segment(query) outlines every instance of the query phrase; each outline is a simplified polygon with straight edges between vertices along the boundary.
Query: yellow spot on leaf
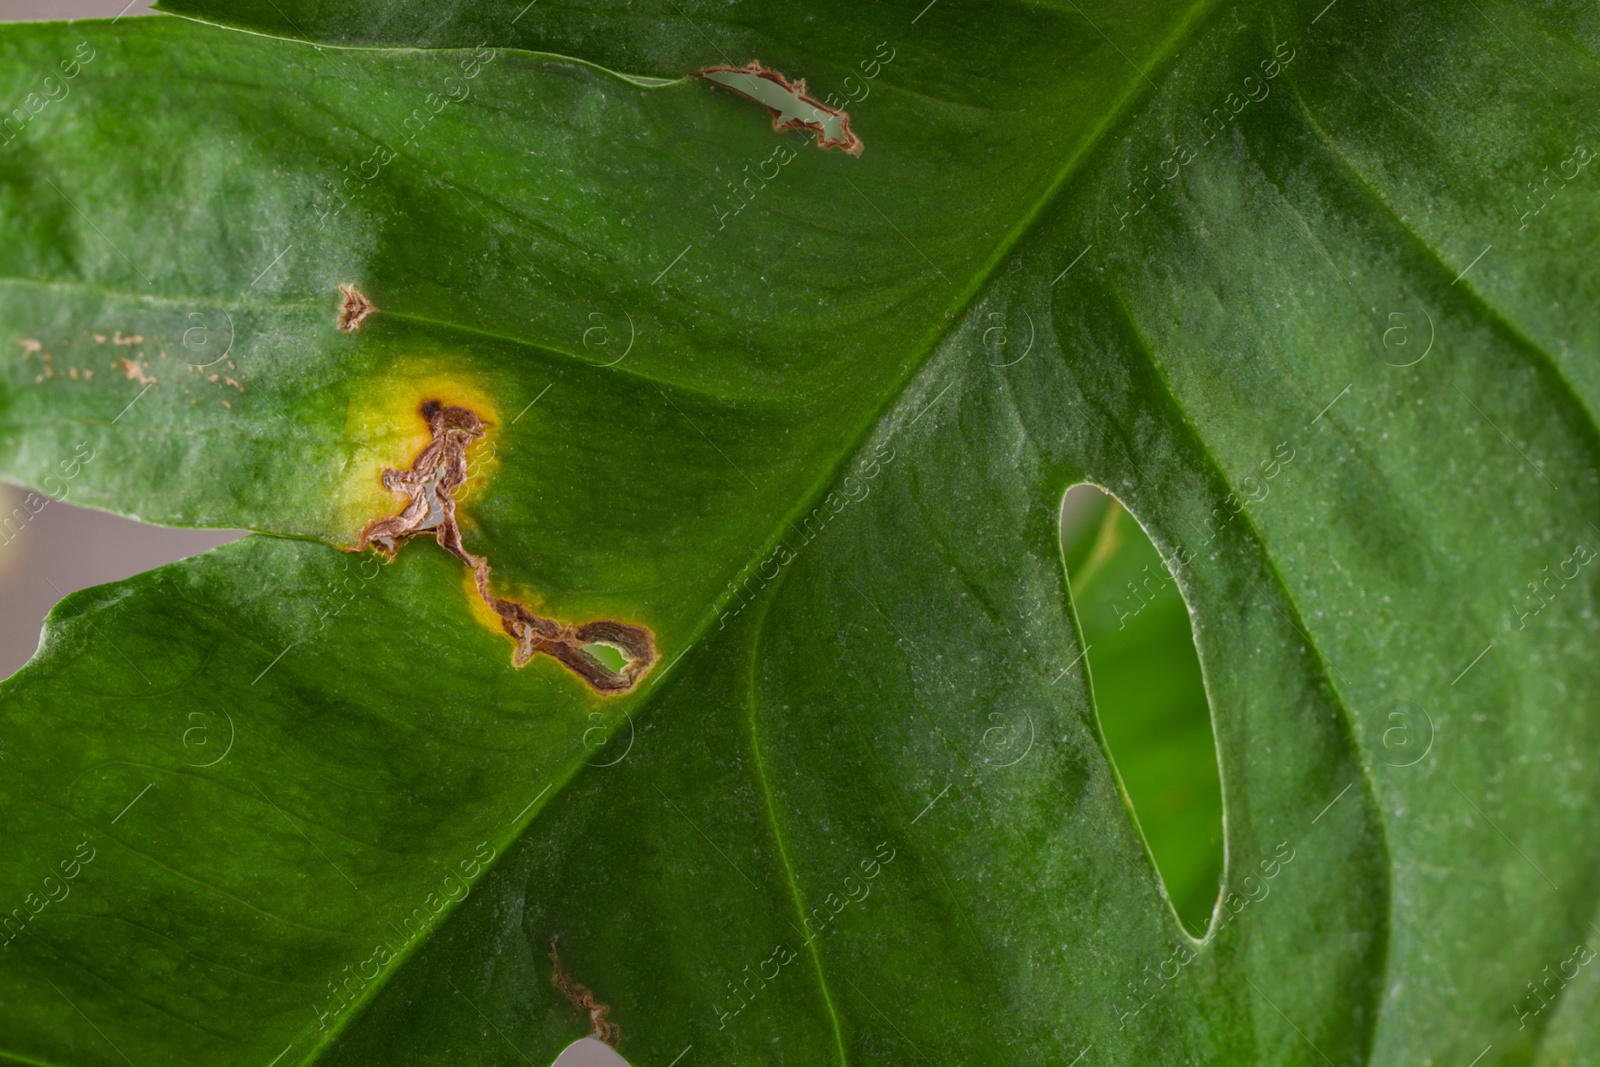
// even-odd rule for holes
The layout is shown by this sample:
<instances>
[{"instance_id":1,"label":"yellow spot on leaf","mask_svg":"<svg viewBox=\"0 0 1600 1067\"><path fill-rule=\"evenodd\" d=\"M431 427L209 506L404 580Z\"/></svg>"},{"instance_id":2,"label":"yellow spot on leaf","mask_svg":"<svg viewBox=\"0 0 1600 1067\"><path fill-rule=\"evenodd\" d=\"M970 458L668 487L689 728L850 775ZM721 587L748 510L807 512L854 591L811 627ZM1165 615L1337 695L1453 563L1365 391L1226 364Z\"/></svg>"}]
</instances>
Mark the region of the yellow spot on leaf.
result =
<instances>
[{"instance_id":1,"label":"yellow spot on leaf","mask_svg":"<svg viewBox=\"0 0 1600 1067\"><path fill-rule=\"evenodd\" d=\"M477 591L475 574L470 570L463 570L460 585L474 620L491 632L504 636L505 632L501 617L484 601ZM536 609L533 600L519 594L512 597Z\"/></svg>"},{"instance_id":2,"label":"yellow spot on leaf","mask_svg":"<svg viewBox=\"0 0 1600 1067\"><path fill-rule=\"evenodd\" d=\"M469 479L480 488L496 468L495 449L488 443L503 426L497 405L485 387L448 367L443 359L412 358L402 367L367 380L350 398L345 428L347 455L345 483L333 510L338 528L332 536L343 543L354 544L371 517L391 512L403 496L383 488L378 477L383 468L405 469L433 437L425 420L419 413L422 403L436 399L441 405L465 407L477 413L487 426L488 436L475 442L468 450Z\"/></svg>"}]
</instances>

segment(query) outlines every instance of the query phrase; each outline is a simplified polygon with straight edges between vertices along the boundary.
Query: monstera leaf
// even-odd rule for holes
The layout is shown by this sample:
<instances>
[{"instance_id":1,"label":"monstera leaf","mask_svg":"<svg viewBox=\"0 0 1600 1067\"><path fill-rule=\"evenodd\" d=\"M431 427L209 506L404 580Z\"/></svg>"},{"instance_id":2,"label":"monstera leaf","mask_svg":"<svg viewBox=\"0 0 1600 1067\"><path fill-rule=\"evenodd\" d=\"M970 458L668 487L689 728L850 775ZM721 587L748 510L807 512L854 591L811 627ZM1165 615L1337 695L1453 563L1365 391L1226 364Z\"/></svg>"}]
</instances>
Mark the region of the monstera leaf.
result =
<instances>
[{"instance_id":1,"label":"monstera leaf","mask_svg":"<svg viewBox=\"0 0 1600 1067\"><path fill-rule=\"evenodd\" d=\"M1597 570L1600 214L1590 118L1600 94L1600 12L1569 0L1191 4L945 0L887 5L517 0L165 0L180 15L6 28L0 35L0 473L34 490L163 524L251 528L253 537L60 604L30 665L1 688L0 1058L19 1064L538 1064L593 1031L638 1065L872 1063L1597 1063ZM1201 939L1178 921L1102 739L1060 543L1062 493L1081 480L1106 486L1149 532L1188 605L1213 720L1226 830L1222 896Z\"/></svg>"}]
</instances>

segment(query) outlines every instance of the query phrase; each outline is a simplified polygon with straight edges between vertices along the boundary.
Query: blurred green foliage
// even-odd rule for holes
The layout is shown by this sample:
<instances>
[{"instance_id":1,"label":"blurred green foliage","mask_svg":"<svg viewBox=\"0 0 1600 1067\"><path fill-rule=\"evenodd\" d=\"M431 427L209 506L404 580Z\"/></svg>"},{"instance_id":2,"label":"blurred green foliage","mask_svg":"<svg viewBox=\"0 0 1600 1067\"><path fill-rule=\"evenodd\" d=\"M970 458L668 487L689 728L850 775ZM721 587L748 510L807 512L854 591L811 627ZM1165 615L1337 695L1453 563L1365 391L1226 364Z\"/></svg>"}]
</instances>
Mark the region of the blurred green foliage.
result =
<instances>
[{"instance_id":1,"label":"blurred green foliage","mask_svg":"<svg viewBox=\"0 0 1600 1067\"><path fill-rule=\"evenodd\" d=\"M1192 934L1203 934L1218 896L1223 857L1220 779L1210 711L1185 602L1144 529L1116 499L1095 486L1085 484L1072 488L1064 505L1062 531L1063 551L1101 728L1131 806L1179 918Z\"/></svg>"}]
</instances>

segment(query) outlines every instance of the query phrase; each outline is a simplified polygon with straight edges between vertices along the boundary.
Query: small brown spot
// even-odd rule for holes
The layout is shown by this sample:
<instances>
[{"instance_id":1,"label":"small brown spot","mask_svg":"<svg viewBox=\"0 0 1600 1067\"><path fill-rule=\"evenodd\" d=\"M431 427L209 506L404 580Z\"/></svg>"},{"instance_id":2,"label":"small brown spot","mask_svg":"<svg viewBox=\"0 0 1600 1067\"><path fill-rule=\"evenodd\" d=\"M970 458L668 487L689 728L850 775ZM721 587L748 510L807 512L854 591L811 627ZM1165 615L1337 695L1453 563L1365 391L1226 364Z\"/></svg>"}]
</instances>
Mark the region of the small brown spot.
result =
<instances>
[{"instance_id":1,"label":"small brown spot","mask_svg":"<svg viewBox=\"0 0 1600 1067\"><path fill-rule=\"evenodd\" d=\"M232 386L242 393L245 391L243 386L232 378L224 376L223 380L225 383Z\"/></svg>"},{"instance_id":2,"label":"small brown spot","mask_svg":"<svg viewBox=\"0 0 1600 1067\"><path fill-rule=\"evenodd\" d=\"M620 1038L620 1031L616 1024L605 1019L610 1007L597 1001L591 991L586 987L573 981L560 962L557 949L559 937L552 937L550 945L549 957L552 963L552 982L573 1005L588 1017L591 1027L590 1035L615 1049Z\"/></svg>"},{"instance_id":3,"label":"small brown spot","mask_svg":"<svg viewBox=\"0 0 1600 1067\"><path fill-rule=\"evenodd\" d=\"M87 368L83 370L83 378L86 380L91 380L94 375L94 371Z\"/></svg>"},{"instance_id":4,"label":"small brown spot","mask_svg":"<svg viewBox=\"0 0 1600 1067\"><path fill-rule=\"evenodd\" d=\"M391 559L409 538L431 532L441 546L472 568L479 597L499 618L503 630L516 642L512 664L522 668L537 654L549 655L581 677L594 691L609 695L629 692L657 661L651 632L643 626L610 620L598 620L574 626L540 616L521 603L495 596L491 591L489 562L465 550L456 515L456 493L468 481L467 448L486 434L485 425L472 410L429 400L419 408L433 437L406 470L384 469L380 480L386 489L407 494L409 501L397 516L374 520L363 529L355 551L371 546ZM628 661L620 671L614 671L585 648L596 643L617 648Z\"/></svg>"},{"instance_id":5,"label":"small brown spot","mask_svg":"<svg viewBox=\"0 0 1600 1067\"><path fill-rule=\"evenodd\" d=\"M106 335L95 333L91 335L97 343L102 344L106 343L107 339Z\"/></svg>"},{"instance_id":6,"label":"small brown spot","mask_svg":"<svg viewBox=\"0 0 1600 1067\"><path fill-rule=\"evenodd\" d=\"M19 342L23 350L23 358L25 359L40 351L42 347L41 342L35 339L22 339Z\"/></svg>"},{"instance_id":7,"label":"small brown spot","mask_svg":"<svg viewBox=\"0 0 1600 1067\"><path fill-rule=\"evenodd\" d=\"M72 379L77 380L80 378L79 371L76 367L69 368L69 374Z\"/></svg>"},{"instance_id":8,"label":"small brown spot","mask_svg":"<svg viewBox=\"0 0 1600 1067\"><path fill-rule=\"evenodd\" d=\"M337 320L338 328L345 332L353 332L359 329L366 318L376 310L362 292L354 284L341 284L337 287L343 298L341 303Z\"/></svg>"},{"instance_id":9,"label":"small brown spot","mask_svg":"<svg viewBox=\"0 0 1600 1067\"><path fill-rule=\"evenodd\" d=\"M112 340L113 344L121 346L131 346L144 343L144 337L137 335L124 337L119 330L114 333Z\"/></svg>"},{"instance_id":10,"label":"small brown spot","mask_svg":"<svg viewBox=\"0 0 1600 1067\"><path fill-rule=\"evenodd\" d=\"M134 360L124 358L117 361L126 377L142 385L155 384L158 380L148 376L142 364Z\"/></svg>"}]
</instances>

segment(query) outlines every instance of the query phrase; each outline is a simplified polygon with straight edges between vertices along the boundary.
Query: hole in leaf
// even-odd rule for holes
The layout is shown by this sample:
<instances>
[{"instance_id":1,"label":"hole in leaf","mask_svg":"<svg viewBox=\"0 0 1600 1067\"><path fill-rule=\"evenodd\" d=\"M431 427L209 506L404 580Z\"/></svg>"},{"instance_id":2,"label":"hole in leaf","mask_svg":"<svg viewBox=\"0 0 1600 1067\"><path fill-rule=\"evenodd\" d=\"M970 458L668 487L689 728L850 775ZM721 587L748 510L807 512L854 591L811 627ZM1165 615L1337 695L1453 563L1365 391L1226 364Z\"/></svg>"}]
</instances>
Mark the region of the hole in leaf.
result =
<instances>
[{"instance_id":1,"label":"hole in leaf","mask_svg":"<svg viewBox=\"0 0 1600 1067\"><path fill-rule=\"evenodd\" d=\"M592 1037L585 1037L566 1047L550 1067L628 1067L628 1062L609 1046Z\"/></svg>"},{"instance_id":2,"label":"hole in leaf","mask_svg":"<svg viewBox=\"0 0 1600 1067\"><path fill-rule=\"evenodd\" d=\"M621 650L609 644L592 643L582 646L582 649L614 673L620 674L631 661Z\"/></svg>"},{"instance_id":3,"label":"hole in leaf","mask_svg":"<svg viewBox=\"0 0 1600 1067\"><path fill-rule=\"evenodd\" d=\"M1204 934L1219 894L1223 860L1222 813L1219 767L1210 714L1186 602L1149 537L1120 501L1095 485L1079 484L1067 491L1061 517L1062 547L1072 598L1085 647L1092 692L1108 751L1176 914L1186 929L1197 936Z\"/></svg>"}]
</instances>

